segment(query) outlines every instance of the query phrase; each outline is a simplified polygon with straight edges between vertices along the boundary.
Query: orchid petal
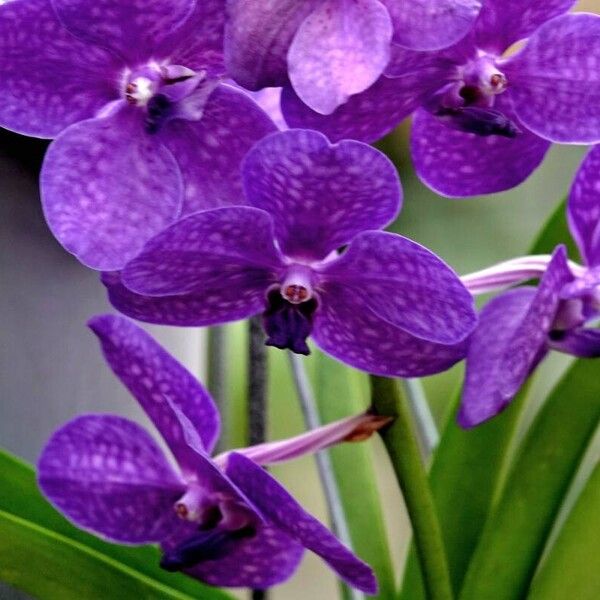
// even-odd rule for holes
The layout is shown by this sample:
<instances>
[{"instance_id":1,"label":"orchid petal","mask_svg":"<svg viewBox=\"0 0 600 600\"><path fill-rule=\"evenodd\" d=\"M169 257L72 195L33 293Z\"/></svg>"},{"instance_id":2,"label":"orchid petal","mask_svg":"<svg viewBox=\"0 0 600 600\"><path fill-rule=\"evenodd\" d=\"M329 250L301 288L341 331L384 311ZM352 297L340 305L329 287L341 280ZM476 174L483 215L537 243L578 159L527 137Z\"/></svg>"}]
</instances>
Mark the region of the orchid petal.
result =
<instances>
[{"instance_id":1,"label":"orchid petal","mask_svg":"<svg viewBox=\"0 0 600 600\"><path fill-rule=\"evenodd\" d=\"M145 61L151 58L154 50L165 37L185 21L191 15L196 0L119 0L51 0L58 17L73 35L92 44L107 48L135 65L136 61Z\"/></svg>"},{"instance_id":2,"label":"orchid petal","mask_svg":"<svg viewBox=\"0 0 600 600\"><path fill-rule=\"evenodd\" d=\"M0 126L26 135L51 138L70 125L81 120L91 118L104 106L120 96L117 84L119 71L123 68L122 63L103 49L85 44L72 37L57 19L49 0L15 0L0 5L0 89L2 96L0 107Z\"/></svg>"},{"instance_id":3,"label":"orchid petal","mask_svg":"<svg viewBox=\"0 0 600 600\"><path fill-rule=\"evenodd\" d=\"M181 426L181 419L174 414L174 408L179 409L193 425L204 451L211 452L219 436L220 420L217 409L210 395L191 373L162 348L151 336L127 319L114 315L95 316L88 324L100 340L105 358L114 372L137 400L164 438L175 457L182 466L189 467L194 463L195 457L191 457L184 430Z\"/></svg>"},{"instance_id":4,"label":"orchid petal","mask_svg":"<svg viewBox=\"0 0 600 600\"><path fill-rule=\"evenodd\" d=\"M534 299L517 332L512 338L503 359L503 376L500 382L500 392L504 398L512 397L522 384L528 375L541 348L545 344L560 302L560 292L565 285L574 279L567 262L565 246L559 246L553 254L553 258L540 282Z\"/></svg>"},{"instance_id":5,"label":"orchid petal","mask_svg":"<svg viewBox=\"0 0 600 600\"><path fill-rule=\"evenodd\" d=\"M453 129L421 108L414 116L411 135L411 152L419 178L429 187L438 193L450 197L465 197L498 192L514 187L522 182L539 166L550 146L549 142L524 129L514 139L495 135L483 137ZM502 105L507 116L512 116L507 102Z\"/></svg>"},{"instance_id":6,"label":"orchid petal","mask_svg":"<svg viewBox=\"0 0 600 600\"><path fill-rule=\"evenodd\" d=\"M475 426L496 415L506 407L511 398L503 398L499 390L499 379L502 375L503 359L506 350L527 312L536 294L535 288L527 286L510 290L496 297L486 304L479 316L479 324L471 338L466 363L466 373L461 405L458 420L461 426L466 428Z\"/></svg>"},{"instance_id":7,"label":"orchid petal","mask_svg":"<svg viewBox=\"0 0 600 600\"><path fill-rule=\"evenodd\" d=\"M280 255L274 245L272 220L266 212L250 207L227 207L193 214L181 220L150 240L140 255L126 266L122 274L123 283L131 290L140 294L159 296L169 296L177 294L202 294L215 299L209 300L218 311L218 318L224 317L229 310L236 314L245 307L250 317L258 304L258 298L263 297L263 306L268 286L276 280L276 276L283 263ZM230 289L237 290L238 302L231 302ZM221 290L225 290L225 299L221 305Z\"/></svg>"},{"instance_id":8,"label":"orchid petal","mask_svg":"<svg viewBox=\"0 0 600 600\"><path fill-rule=\"evenodd\" d=\"M294 130L271 135L260 142L250 151L243 166L243 179L247 197L251 204L268 212L274 218L275 234L284 255L309 259L321 259L337 248L347 243L361 230L382 228L396 216L401 202L401 189L396 171L391 162L379 152L359 142L345 141L333 146L320 133L304 130Z\"/></svg>"},{"instance_id":9,"label":"orchid petal","mask_svg":"<svg viewBox=\"0 0 600 600\"><path fill-rule=\"evenodd\" d=\"M555 17L564 14L575 4L576 0L486 0L484 3L475 26L475 36L478 47L492 53L500 55L515 42L527 38L536 31L541 25Z\"/></svg>"},{"instance_id":10,"label":"orchid petal","mask_svg":"<svg viewBox=\"0 0 600 600\"><path fill-rule=\"evenodd\" d=\"M587 296L593 296L595 292L600 286L600 266L586 269L584 273L580 274L572 281L564 286L561 291L561 298L566 300L573 299L584 298Z\"/></svg>"},{"instance_id":11,"label":"orchid petal","mask_svg":"<svg viewBox=\"0 0 600 600\"><path fill-rule=\"evenodd\" d=\"M481 8L482 3L478 0L381 0L388 10L392 19L394 27L394 41L402 46L416 50L437 50L448 47L457 42L465 36L473 26Z\"/></svg>"},{"instance_id":12,"label":"orchid petal","mask_svg":"<svg viewBox=\"0 0 600 600\"><path fill-rule=\"evenodd\" d=\"M261 312L264 308L265 303L264 290L257 288L242 290L232 287L219 288L215 286L194 294L163 296L158 297L136 294L122 284L120 272L102 273L102 282L106 286L111 304L122 313L134 319L145 322L165 325L194 327L239 320Z\"/></svg>"},{"instance_id":13,"label":"orchid petal","mask_svg":"<svg viewBox=\"0 0 600 600\"><path fill-rule=\"evenodd\" d=\"M276 129L269 117L245 94L230 87L221 85L210 94L199 121L176 119L168 124L160 135L161 140L174 156L181 171L184 185L183 216L196 212L222 206L245 204L242 187L241 162L251 147L259 140Z\"/></svg>"},{"instance_id":14,"label":"orchid petal","mask_svg":"<svg viewBox=\"0 0 600 600\"><path fill-rule=\"evenodd\" d=\"M515 111L520 121L533 132L550 141L566 143L595 143L600 141L600 43L600 15L580 13L560 16L544 24L534 33L521 51L506 61L503 70L509 82Z\"/></svg>"},{"instance_id":15,"label":"orchid petal","mask_svg":"<svg viewBox=\"0 0 600 600\"><path fill-rule=\"evenodd\" d=\"M41 175L42 204L50 228L61 244L87 266L101 270L112 270L120 268L140 251L146 240L169 224L179 215L182 193L181 176L174 158L154 137L144 132L142 122L136 110L127 107L110 117L80 122L66 129L53 143L46 154Z\"/></svg>"},{"instance_id":16,"label":"orchid petal","mask_svg":"<svg viewBox=\"0 0 600 600\"><path fill-rule=\"evenodd\" d=\"M223 51L224 31L226 17L225 0L195 0L195 6L192 12L179 27L174 30L168 29L168 35L162 41L153 55L168 58L170 65L182 65L197 72L206 71L209 77L217 77L225 74Z\"/></svg>"},{"instance_id":17,"label":"orchid petal","mask_svg":"<svg viewBox=\"0 0 600 600\"><path fill-rule=\"evenodd\" d=\"M596 329L579 329L568 331L561 335L551 335L549 345L553 349L573 356L587 358L595 358L600 357L600 330Z\"/></svg>"},{"instance_id":18,"label":"orchid petal","mask_svg":"<svg viewBox=\"0 0 600 600\"><path fill-rule=\"evenodd\" d=\"M146 432L136 424L120 417L104 415L88 415L79 417L68 423L54 434L44 449L38 464L38 478L41 489L54 505L80 527L90 530L112 540L128 543L156 542L166 536L176 523L173 503L184 493L185 485L172 470L160 449Z\"/></svg>"},{"instance_id":19,"label":"orchid petal","mask_svg":"<svg viewBox=\"0 0 600 600\"><path fill-rule=\"evenodd\" d=\"M410 334L431 342L446 344L454 344L463 340L475 328L476 320L473 299L456 274L434 254L422 246L403 237L392 233L368 231L360 234L354 239L345 253L322 270L321 276L346 288L346 294L359 298L374 314Z\"/></svg>"},{"instance_id":20,"label":"orchid petal","mask_svg":"<svg viewBox=\"0 0 600 600\"><path fill-rule=\"evenodd\" d=\"M343 545L317 520L306 512L302 508L276 480L263 469L244 456L234 453L229 457L226 473L247 495L273 524L297 541L320 556L348 584L367 593L374 594L377 589L377 583L371 568L359 559Z\"/></svg>"},{"instance_id":21,"label":"orchid petal","mask_svg":"<svg viewBox=\"0 0 600 600\"><path fill-rule=\"evenodd\" d=\"M563 245L555 250L547 270L534 294L530 289L511 291L491 301L480 317L480 324L473 336L467 358L467 372L459 422L464 427L474 426L496 415L508 405L534 367L545 354L548 336L560 303L560 293L565 284L573 279L566 260L566 251Z\"/></svg>"},{"instance_id":22,"label":"orchid petal","mask_svg":"<svg viewBox=\"0 0 600 600\"><path fill-rule=\"evenodd\" d=\"M303 547L277 528L265 523L259 526L254 536L238 541L224 557L213 560L206 560L184 572L190 576L215 586L236 587L244 587L258 589L265 589L287 580L297 568L304 551ZM161 545L167 551L177 546L182 540L195 535L198 525L182 523Z\"/></svg>"},{"instance_id":23,"label":"orchid petal","mask_svg":"<svg viewBox=\"0 0 600 600\"><path fill-rule=\"evenodd\" d=\"M299 127L317 130L325 134L333 142L348 138L370 143L379 139L389 132L414 111L433 92L446 82L453 74L453 63L434 53L414 52L394 46L392 50L392 58L385 72L390 76L382 76L369 88L361 93L350 97L347 102L339 107L330 115L323 115L314 111L304 104L290 86L284 87L282 94L281 107L286 121L290 127Z\"/></svg>"},{"instance_id":24,"label":"orchid petal","mask_svg":"<svg viewBox=\"0 0 600 600\"><path fill-rule=\"evenodd\" d=\"M318 4L319 0L244 0L228 0L228 11L229 17L225 32L225 58L227 70L236 82L247 89L256 91L264 87L281 86L287 82L287 55L290 45L299 26Z\"/></svg>"},{"instance_id":25,"label":"orchid petal","mask_svg":"<svg viewBox=\"0 0 600 600\"><path fill-rule=\"evenodd\" d=\"M466 356L466 342L453 345L446 345L430 342L413 336L376 315L360 294L349 294L345 284L328 281L320 286L319 305L314 317L313 338L321 349L335 358L358 369L382 376L417 377L437 373L445 370Z\"/></svg>"},{"instance_id":26,"label":"orchid petal","mask_svg":"<svg viewBox=\"0 0 600 600\"><path fill-rule=\"evenodd\" d=\"M600 147L595 147L590 150L579 168L571 188L568 201L567 212L570 230L573 237L577 242L578 247L587 264L591 266L596 266L600 264Z\"/></svg>"},{"instance_id":27,"label":"orchid petal","mask_svg":"<svg viewBox=\"0 0 600 600\"><path fill-rule=\"evenodd\" d=\"M301 23L291 44L288 54L289 78L294 89L303 102L320 114L330 114L351 96L363 91L372 85L382 73L390 58L390 47L392 35L392 26L388 12L378 0L322 0L311 14Z\"/></svg>"}]
</instances>

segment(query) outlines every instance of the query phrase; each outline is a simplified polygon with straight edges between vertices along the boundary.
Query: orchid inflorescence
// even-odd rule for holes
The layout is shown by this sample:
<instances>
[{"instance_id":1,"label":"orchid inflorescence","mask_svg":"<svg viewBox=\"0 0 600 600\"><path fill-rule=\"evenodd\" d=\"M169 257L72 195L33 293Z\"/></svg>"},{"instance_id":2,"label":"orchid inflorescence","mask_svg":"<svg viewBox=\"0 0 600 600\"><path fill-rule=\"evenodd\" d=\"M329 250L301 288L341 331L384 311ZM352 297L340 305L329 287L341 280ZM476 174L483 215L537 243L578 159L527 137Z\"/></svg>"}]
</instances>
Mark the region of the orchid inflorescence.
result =
<instances>
[{"instance_id":1,"label":"orchid inflorescence","mask_svg":"<svg viewBox=\"0 0 600 600\"><path fill-rule=\"evenodd\" d=\"M389 377L419 377L440 372L466 358L466 371L459 422L464 428L477 425L502 411L550 349L582 357L600 356L600 333L588 325L600 316L600 148L591 149L576 176L568 201L569 226L585 264L569 261L562 245L551 254L519 257L462 277L429 249L384 229L398 217L404 196L395 166L371 145L412 114L411 151L418 177L433 190L450 198L497 192L519 185L537 168L552 143L600 143L600 16L569 12L574 0L114 0L10 0L0 5L0 126L26 135L52 139L39 179L46 222L61 245L85 265L99 272L113 307L128 317L149 323L190 327L214 325L261 316L267 345L309 355L309 340L334 359L371 374ZM75 524L116 542L161 544L163 569L184 572L212 585L266 588L291 576L306 547L319 555L348 584L369 594L378 589L372 570L307 513L261 466L369 435L389 422L387 418L362 413L291 439L212 455L221 421L213 401L201 384L140 328L126 317L103 315L89 321L109 365L146 411L178 465L174 468L150 436L138 424L114 415L78 416L54 434L39 460L39 483L47 498ZM500 291L477 315L473 296ZM276 88L277 107L263 100L268 88Z\"/></svg>"}]
</instances>

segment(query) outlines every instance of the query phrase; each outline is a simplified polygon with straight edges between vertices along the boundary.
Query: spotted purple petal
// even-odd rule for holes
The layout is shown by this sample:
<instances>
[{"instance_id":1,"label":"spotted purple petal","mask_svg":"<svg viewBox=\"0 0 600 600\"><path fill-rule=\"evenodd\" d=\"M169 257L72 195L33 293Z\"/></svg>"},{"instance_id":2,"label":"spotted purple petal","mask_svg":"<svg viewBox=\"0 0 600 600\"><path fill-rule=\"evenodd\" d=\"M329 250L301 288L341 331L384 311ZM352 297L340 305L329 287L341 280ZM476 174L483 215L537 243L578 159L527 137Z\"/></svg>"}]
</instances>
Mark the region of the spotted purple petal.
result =
<instances>
[{"instance_id":1,"label":"spotted purple petal","mask_svg":"<svg viewBox=\"0 0 600 600\"><path fill-rule=\"evenodd\" d=\"M314 316L313 339L321 349L335 358L358 369L383 376L418 377L444 371L464 357L466 353L466 343L451 345L436 344L413 336L376 315L365 302L362 294L352 294L343 283L326 282L322 287L319 299L319 306Z\"/></svg>"},{"instance_id":2,"label":"spotted purple petal","mask_svg":"<svg viewBox=\"0 0 600 600\"><path fill-rule=\"evenodd\" d=\"M0 125L23 134L39 137L54 137L65 128L78 121L92 117L106 104L118 98L117 84L119 71L123 68L122 63L103 49L87 45L73 38L57 19L49 0L15 0L0 5L0 89L2 100L0 104Z\"/></svg>"},{"instance_id":3,"label":"spotted purple petal","mask_svg":"<svg viewBox=\"0 0 600 600\"><path fill-rule=\"evenodd\" d=\"M41 175L41 191L43 208L49 226L61 244L87 266L101 270L113 270L121 267L138 253L147 239L171 223L179 213L182 194L181 176L173 156L152 136L146 134L136 111L126 108L110 117L84 121L67 128L53 143L46 154Z\"/></svg>"},{"instance_id":4,"label":"spotted purple petal","mask_svg":"<svg viewBox=\"0 0 600 600\"><path fill-rule=\"evenodd\" d=\"M481 2L477 0L381 0L387 8L394 24L394 41L403 46L416 50L437 50L448 47L463 38L473 26L481 8Z\"/></svg>"},{"instance_id":5,"label":"spotted purple petal","mask_svg":"<svg viewBox=\"0 0 600 600\"><path fill-rule=\"evenodd\" d=\"M216 560L207 560L190 569L186 569L185 573L211 585L231 587L246 587L258 589L264 589L287 580L296 569L303 555L304 548L283 532L267 523L258 527L256 535L235 545L228 555ZM196 533L194 524L182 524L161 544L166 551L174 547L183 539Z\"/></svg>"},{"instance_id":6,"label":"spotted purple petal","mask_svg":"<svg viewBox=\"0 0 600 600\"><path fill-rule=\"evenodd\" d=\"M226 17L225 0L196 0L194 10L176 30L169 30L169 35L160 43L155 52L154 57L162 56L169 59L170 63L174 65L184 65L188 68L197 71L206 70L209 76L214 77L223 75L225 71L223 52L224 29Z\"/></svg>"},{"instance_id":7,"label":"spotted purple petal","mask_svg":"<svg viewBox=\"0 0 600 600\"><path fill-rule=\"evenodd\" d=\"M511 339L509 346L503 359L503 376L499 382L500 392L504 398L513 396L526 378L541 348L547 339L547 335L551 328L560 302L560 292L564 285L573 280L573 276L567 264L566 250L563 245L556 249L545 273L540 282L535 296L528 311L515 335Z\"/></svg>"},{"instance_id":8,"label":"spotted purple petal","mask_svg":"<svg viewBox=\"0 0 600 600\"><path fill-rule=\"evenodd\" d=\"M183 23L191 13L195 4L194 0L118 0L51 0L58 17L72 34L87 42L110 50L135 65L136 61L148 60L152 55L154 50L166 36Z\"/></svg>"},{"instance_id":9,"label":"spotted purple petal","mask_svg":"<svg viewBox=\"0 0 600 600\"><path fill-rule=\"evenodd\" d=\"M139 425L120 417L104 415L89 415L76 418L57 431L46 445L38 464L38 478L41 489L53 504L79 526L116 541L130 543L156 542L166 536L176 523L172 506L184 491L184 484L172 470L160 449L148 434Z\"/></svg>"},{"instance_id":10,"label":"spotted purple petal","mask_svg":"<svg viewBox=\"0 0 600 600\"><path fill-rule=\"evenodd\" d=\"M202 385L177 361L160 346L151 336L127 319L114 315L103 315L92 318L88 324L100 340L105 358L114 372L139 402L159 431L180 464L189 467L195 462L195 456L190 459L190 450L179 420L173 412L172 405L179 408L193 425L205 451L211 452L219 436L220 418L214 402Z\"/></svg>"},{"instance_id":11,"label":"spotted purple petal","mask_svg":"<svg viewBox=\"0 0 600 600\"><path fill-rule=\"evenodd\" d=\"M243 179L247 197L251 204L268 212L275 222L275 235L284 254L305 259L321 259L337 248L347 243L361 230L382 228L396 216L401 202L401 189L396 171L391 162L379 152L359 142L345 141L333 146L319 133L306 130L292 130L271 135L260 142L250 151L243 165Z\"/></svg>"},{"instance_id":12,"label":"spotted purple petal","mask_svg":"<svg viewBox=\"0 0 600 600\"><path fill-rule=\"evenodd\" d=\"M193 214L173 225L151 240L139 256L127 265L122 274L124 285L137 293L158 296L169 296L175 294L203 294L223 316L223 307L238 312L244 305L249 311L258 295L264 299L266 291L282 264L280 255L274 245L272 220L266 212L251 207L227 207ZM220 306L221 291L235 289L238 294L238 303L230 303L230 292L225 292L225 304Z\"/></svg>"},{"instance_id":13,"label":"spotted purple petal","mask_svg":"<svg viewBox=\"0 0 600 600\"><path fill-rule=\"evenodd\" d=\"M319 0L249 0L229 0L227 5L229 17L225 32L225 59L228 72L237 83L250 90L257 90L266 87L275 87L284 85L287 81L287 53L298 27L319 3Z\"/></svg>"},{"instance_id":14,"label":"spotted purple petal","mask_svg":"<svg viewBox=\"0 0 600 600\"><path fill-rule=\"evenodd\" d=\"M453 344L460 342L472 331L476 323L473 299L456 274L434 254L422 246L403 237L392 233L368 231L360 234L354 239L345 253L322 270L322 277L347 287L347 294L358 297L377 316L415 336L431 342Z\"/></svg>"},{"instance_id":15,"label":"spotted purple petal","mask_svg":"<svg viewBox=\"0 0 600 600\"><path fill-rule=\"evenodd\" d=\"M557 336L551 336L551 340L549 346L553 349L573 356L587 358L595 358L600 357L600 330L596 329L578 329L566 332L563 335Z\"/></svg>"},{"instance_id":16,"label":"spotted purple petal","mask_svg":"<svg viewBox=\"0 0 600 600\"><path fill-rule=\"evenodd\" d=\"M467 372L459 422L463 427L472 427L496 415L508 405L532 370L543 356L547 348L547 340L560 303L560 291L573 277L568 267L564 245L555 250L552 259L537 288L534 292L529 288L509 292L491 301L480 317L480 324L473 336L467 359Z\"/></svg>"},{"instance_id":17,"label":"spotted purple petal","mask_svg":"<svg viewBox=\"0 0 600 600\"><path fill-rule=\"evenodd\" d=\"M374 142L390 131L417 108L425 99L452 75L452 65L439 57L437 53L421 53L394 47L390 64L386 70L390 77L382 76L367 90L350 98L330 115L322 115L312 110L301 101L290 86L284 87L282 94L281 107L286 121L290 127L300 127L319 130L334 142L349 138L369 143Z\"/></svg>"},{"instance_id":18,"label":"spotted purple petal","mask_svg":"<svg viewBox=\"0 0 600 600\"><path fill-rule=\"evenodd\" d=\"M575 279L563 287L560 294L561 298L566 300L573 299L583 299L586 297L593 297L600 284L600 266L596 266L587 269Z\"/></svg>"},{"instance_id":19,"label":"spotted purple petal","mask_svg":"<svg viewBox=\"0 0 600 600\"><path fill-rule=\"evenodd\" d=\"M591 149L580 166L572 185L569 196L567 210L570 231L588 265L595 266L600 263L600 146Z\"/></svg>"},{"instance_id":20,"label":"spotted purple petal","mask_svg":"<svg viewBox=\"0 0 600 600\"><path fill-rule=\"evenodd\" d=\"M475 27L476 44L483 50L500 55L512 44L529 36L539 27L547 21L566 12L575 4L576 0L485 0Z\"/></svg>"},{"instance_id":21,"label":"spotted purple petal","mask_svg":"<svg viewBox=\"0 0 600 600\"><path fill-rule=\"evenodd\" d=\"M600 43L600 15L580 13L560 16L544 24L533 34L524 48L514 56L509 58L504 65L504 72L510 82L515 111L522 123L533 132L551 141L567 143L595 143L600 141Z\"/></svg>"},{"instance_id":22,"label":"spotted purple petal","mask_svg":"<svg viewBox=\"0 0 600 600\"><path fill-rule=\"evenodd\" d=\"M288 70L291 83L301 100L318 113L330 114L351 96L367 89L378 79L389 61L392 26L388 12L378 0L322 0L315 9L299 26L288 52Z\"/></svg>"},{"instance_id":23,"label":"spotted purple petal","mask_svg":"<svg viewBox=\"0 0 600 600\"><path fill-rule=\"evenodd\" d=\"M160 135L161 140L175 157L181 171L185 188L182 215L221 206L245 204L241 175L241 162L254 143L276 129L269 117L246 95L228 86L221 85L210 95L200 120L192 121L177 119L170 122Z\"/></svg>"},{"instance_id":24,"label":"spotted purple petal","mask_svg":"<svg viewBox=\"0 0 600 600\"><path fill-rule=\"evenodd\" d=\"M243 319L263 311L265 304L265 290L254 286L247 289L221 288L217 286L195 294L176 295L155 297L136 294L123 285L119 272L102 273L102 282L106 286L111 304L122 313L134 319L150 323L179 326L203 326Z\"/></svg>"},{"instance_id":25,"label":"spotted purple petal","mask_svg":"<svg viewBox=\"0 0 600 600\"><path fill-rule=\"evenodd\" d=\"M276 480L263 469L244 456L234 453L229 458L226 470L227 475L239 486L273 524L306 547L322 557L333 570L345 581L354 587L370 594L376 593L377 583L371 568L355 556L344 546L317 520L306 512L302 508Z\"/></svg>"},{"instance_id":26,"label":"spotted purple petal","mask_svg":"<svg viewBox=\"0 0 600 600\"><path fill-rule=\"evenodd\" d=\"M541 162L550 146L549 142L523 128L516 138L509 138L496 135L484 137L450 128L437 118L422 109L414 114L411 136L411 151L417 174L426 185L438 193L450 197L463 197L493 193L512 188L526 179ZM511 115L508 102L497 102L509 116Z\"/></svg>"},{"instance_id":27,"label":"spotted purple petal","mask_svg":"<svg viewBox=\"0 0 600 600\"><path fill-rule=\"evenodd\" d=\"M479 323L471 338L467 355L465 380L458 420L461 426L466 428L475 426L494 416L506 407L512 398L503 397L499 389L499 378L502 377L503 359L512 338L515 334L527 312L536 293L534 287L521 287L504 293L489 301L479 315Z\"/></svg>"}]
</instances>

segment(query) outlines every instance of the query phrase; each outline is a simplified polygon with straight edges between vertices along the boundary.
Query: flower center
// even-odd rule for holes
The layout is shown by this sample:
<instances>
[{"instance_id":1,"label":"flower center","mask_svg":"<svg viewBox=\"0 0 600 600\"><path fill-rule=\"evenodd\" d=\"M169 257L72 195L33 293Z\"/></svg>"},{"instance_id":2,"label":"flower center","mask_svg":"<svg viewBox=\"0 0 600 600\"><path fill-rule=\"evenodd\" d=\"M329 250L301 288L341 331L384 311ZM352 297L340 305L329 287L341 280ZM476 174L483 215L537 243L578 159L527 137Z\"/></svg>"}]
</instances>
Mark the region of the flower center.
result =
<instances>
[{"instance_id":1,"label":"flower center","mask_svg":"<svg viewBox=\"0 0 600 600\"><path fill-rule=\"evenodd\" d=\"M230 531L217 527L207 530L201 530L178 544L173 548L165 551L160 562L161 568L173 572L191 568L205 561L220 559L231 553L235 545L256 535L256 528L249 525L239 529Z\"/></svg>"},{"instance_id":2,"label":"flower center","mask_svg":"<svg viewBox=\"0 0 600 600\"><path fill-rule=\"evenodd\" d=\"M508 86L508 80L496 64L496 57L483 53L457 69L457 81L450 83L436 93L425 106L434 115L451 128L481 136L495 135L514 139L519 132L518 126L501 111L494 107L496 96L504 92Z\"/></svg>"},{"instance_id":3,"label":"flower center","mask_svg":"<svg viewBox=\"0 0 600 600\"><path fill-rule=\"evenodd\" d=\"M267 337L266 344L282 349L289 349L296 353L308 355L310 351L306 341L312 330L312 320L318 304L314 296L312 281L313 277L313 270L307 265L294 263L289 266L280 286L273 287L268 293L266 310L263 314L263 324Z\"/></svg>"},{"instance_id":4,"label":"flower center","mask_svg":"<svg viewBox=\"0 0 600 600\"><path fill-rule=\"evenodd\" d=\"M122 97L131 105L139 108L145 112L145 126L146 132L152 134L157 133L170 119L179 118L191 120L197 120L201 118L206 100L219 81L215 79L207 79L205 71L196 72L183 66L177 65L160 65L156 63L150 63L134 70L128 70L123 74Z\"/></svg>"},{"instance_id":5,"label":"flower center","mask_svg":"<svg viewBox=\"0 0 600 600\"><path fill-rule=\"evenodd\" d=\"M150 100L159 89L161 82L161 69L159 65L153 64L149 64L136 70L127 72L124 77L124 82L123 93L126 100L129 104L143 107L147 105Z\"/></svg>"},{"instance_id":6,"label":"flower center","mask_svg":"<svg viewBox=\"0 0 600 600\"><path fill-rule=\"evenodd\" d=\"M165 550L160 565L164 569L170 571L178 571L192 567L204 561L217 559L227 555L235 544L242 540L253 537L256 533L253 513L237 499L207 494L198 484L190 484L187 491L174 506L174 510L178 517L197 526L194 534L180 542L175 547Z\"/></svg>"}]
</instances>

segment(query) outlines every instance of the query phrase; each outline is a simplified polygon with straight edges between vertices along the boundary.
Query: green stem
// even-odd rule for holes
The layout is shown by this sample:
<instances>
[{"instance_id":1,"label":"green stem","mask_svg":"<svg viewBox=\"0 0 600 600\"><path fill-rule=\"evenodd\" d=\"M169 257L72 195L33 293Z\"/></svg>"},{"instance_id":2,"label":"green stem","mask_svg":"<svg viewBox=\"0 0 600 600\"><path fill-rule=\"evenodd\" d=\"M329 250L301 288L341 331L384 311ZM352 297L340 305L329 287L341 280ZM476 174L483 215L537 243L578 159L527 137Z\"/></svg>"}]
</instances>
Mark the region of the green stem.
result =
<instances>
[{"instance_id":1,"label":"green stem","mask_svg":"<svg viewBox=\"0 0 600 600\"><path fill-rule=\"evenodd\" d=\"M442 535L420 450L406 399L401 396L396 380L371 375L370 380L371 384L373 408L377 414L396 417L394 422L380 433L389 456L403 495L412 527L415 544L429 600L452 600L453 596Z\"/></svg>"}]
</instances>

